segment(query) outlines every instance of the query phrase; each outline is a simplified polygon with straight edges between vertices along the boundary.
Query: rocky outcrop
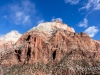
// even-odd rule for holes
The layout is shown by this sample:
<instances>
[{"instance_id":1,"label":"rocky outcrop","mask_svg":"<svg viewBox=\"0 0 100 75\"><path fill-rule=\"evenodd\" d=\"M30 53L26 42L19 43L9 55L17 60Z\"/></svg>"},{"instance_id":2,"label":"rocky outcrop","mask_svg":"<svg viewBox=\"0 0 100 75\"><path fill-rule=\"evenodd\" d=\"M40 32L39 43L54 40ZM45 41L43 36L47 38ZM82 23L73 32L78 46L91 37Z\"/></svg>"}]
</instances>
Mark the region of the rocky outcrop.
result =
<instances>
[{"instance_id":1,"label":"rocky outcrop","mask_svg":"<svg viewBox=\"0 0 100 75\"><path fill-rule=\"evenodd\" d=\"M16 46L10 51L8 51L8 53L3 54L0 59L0 64L4 66L3 67L1 66L3 75L4 74L13 75L19 74L18 75L39 75L100 75L100 54L100 43L97 41L95 41L88 36L87 34L83 33L76 33L73 31L69 29L63 29L63 26L60 30L58 26L58 28L45 32L43 29L42 31L37 28L38 29L32 29L24 34L23 35L16 43ZM60 22L55 23L56 24ZM50 32L52 31L53 33ZM7 67L4 67L5 66Z\"/></svg>"},{"instance_id":2,"label":"rocky outcrop","mask_svg":"<svg viewBox=\"0 0 100 75\"><path fill-rule=\"evenodd\" d=\"M22 34L21 35L18 31L12 30L11 32L7 33L7 34L2 36L1 38L0 36L0 50L8 49L12 47L21 36Z\"/></svg>"},{"instance_id":3,"label":"rocky outcrop","mask_svg":"<svg viewBox=\"0 0 100 75\"><path fill-rule=\"evenodd\" d=\"M53 22L49 22L41 23L36 27L34 27L30 30L29 31L37 30L43 32L47 32L48 34L55 33L56 30L61 30L59 29L64 30L66 30L71 32L75 32L75 30L67 25L68 24L64 24L60 21L55 21Z\"/></svg>"}]
</instances>

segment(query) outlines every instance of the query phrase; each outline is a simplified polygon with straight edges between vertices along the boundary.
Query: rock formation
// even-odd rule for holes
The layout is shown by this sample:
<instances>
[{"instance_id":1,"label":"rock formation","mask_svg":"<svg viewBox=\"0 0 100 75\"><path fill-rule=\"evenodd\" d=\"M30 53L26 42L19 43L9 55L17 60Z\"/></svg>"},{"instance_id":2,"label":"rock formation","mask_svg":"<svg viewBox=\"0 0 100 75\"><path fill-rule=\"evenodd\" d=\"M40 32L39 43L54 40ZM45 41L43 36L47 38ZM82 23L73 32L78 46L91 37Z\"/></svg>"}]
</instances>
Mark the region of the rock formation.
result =
<instances>
[{"instance_id":1,"label":"rock formation","mask_svg":"<svg viewBox=\"0 0 100 75\"><path fill-rule=\"evenodd\" d=\"M33 28L21 36L15 44L14 48L7 52L1 53L0 58L0 66L2 75L100 75L100 41L96 41L90 38L87 34L83 33L75 33L74 29L69 27L67 27L69 26L58 21L54 21L56 22L52 22L42 23L37 26L38 27Z\"/></svg>"},{"instance_id":2,"label":"rock formation","mask_svg":"<svg viewBox=\"0 0 100 75\"><path fill-rule=\"evenodd\" d=\"M12 46L13 45L14 45L16 41L20 38L22 34L21 35L18 31L12 30L11 32L7 33L7 34L2 36L1 38L0 36L0 50L3 50L7 48L11 48Z\"/></svg>"}]
</instances>

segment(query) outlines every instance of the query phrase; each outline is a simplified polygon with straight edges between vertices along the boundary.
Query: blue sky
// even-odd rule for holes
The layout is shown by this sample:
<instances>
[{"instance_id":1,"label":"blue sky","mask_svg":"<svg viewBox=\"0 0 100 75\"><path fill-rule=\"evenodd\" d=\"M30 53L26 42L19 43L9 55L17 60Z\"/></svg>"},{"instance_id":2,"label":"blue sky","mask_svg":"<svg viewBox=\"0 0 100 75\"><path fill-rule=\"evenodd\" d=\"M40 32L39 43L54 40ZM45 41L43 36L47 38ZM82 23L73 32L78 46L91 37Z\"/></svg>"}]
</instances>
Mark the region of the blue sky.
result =
<instances>
[{"instance_id":1,"label":"blue sky","mask_svg":"<svg viewBox=\"0 0 100 75\"><path fill-rule=\"evenodd\" d=\"M63 21L63 23L65 23L69 25L69 26L74 28L76 32L84 32L88 34L88 35L94 39L99 40L100 40L100 0L8 0L0 0L0 36L1 36L11 31L12 30L16 30L23 34L23 33L27 31L38 24L38 23L42 22L46 22L51 21L54 19L59 19Z\"/></svg>"}]
</instances>

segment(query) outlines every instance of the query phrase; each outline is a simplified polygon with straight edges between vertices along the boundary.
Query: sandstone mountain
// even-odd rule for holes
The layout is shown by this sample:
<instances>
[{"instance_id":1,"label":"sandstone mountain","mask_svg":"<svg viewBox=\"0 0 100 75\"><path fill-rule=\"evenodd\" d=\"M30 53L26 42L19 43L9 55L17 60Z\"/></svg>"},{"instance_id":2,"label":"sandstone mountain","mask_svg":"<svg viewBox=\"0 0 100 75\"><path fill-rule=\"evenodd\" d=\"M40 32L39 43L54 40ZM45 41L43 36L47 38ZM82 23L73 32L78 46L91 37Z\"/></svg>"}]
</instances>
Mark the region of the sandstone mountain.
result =
<instances>
[{"instance_id":1,"label":"sandstone mountain","mask_svg":"<svg viewBox=\"0 0 100 75\"><path fill-rule=\"evenodd\" d=\"M56 21L52 22L40 23L38 26L31 29L22 35L15 44L12 48L5 50L2 52L0 52L0 66L1 72L0 70L1 75L100 75L100 41L96 41L92 39L86 34L81 32L82 33L75 33L74 29L63 23L59 21Z\"/></svg>"},{"instance_id":2,"label":"sandstone mountain","mask_svg":"<svg viewBox=\"0 0 100 75\"><path fill-rule=\"evenodd\" d=\"M2 36L1 38L0 36L0 49L9 48L11 48L13 44L15 44L16 41L20 38L22 34L21 35L18 31L12 30L11 32L7 33L7 34Z\"/></svg>"}]
</instances>

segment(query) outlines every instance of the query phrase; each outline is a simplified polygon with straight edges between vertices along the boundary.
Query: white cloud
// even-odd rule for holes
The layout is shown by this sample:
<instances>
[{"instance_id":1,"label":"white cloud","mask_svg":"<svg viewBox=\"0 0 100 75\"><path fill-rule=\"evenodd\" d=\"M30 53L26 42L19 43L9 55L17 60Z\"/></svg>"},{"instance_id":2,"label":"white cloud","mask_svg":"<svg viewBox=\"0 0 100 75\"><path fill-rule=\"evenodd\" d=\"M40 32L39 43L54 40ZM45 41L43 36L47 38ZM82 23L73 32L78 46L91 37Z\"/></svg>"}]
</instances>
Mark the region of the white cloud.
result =
<instances>
[{"instance_id":1,"label":"white cloud","mask_svg":"<svg viewBox=\"0 0 100 75\"><path fill-rule=\"evenodd\" d=\"M51 22L52 21L58 20L62 22L62 19L60 18L52 18Z\"/></svg>"},{"instance_id":2,"label":"white cloud","mask_svg":"<svg viewBox=\"0 0 100 75\"><path fill-rule=\"evenodd\" d=\"M30 15L29 15L25 16L25 17L23 21L23 24L28 23L29 24L31 20L30 19Z\"/></svg>"},{"instance_id":3,"label":"white cloud","mask_svg":"<svg viewBox=\"0 0 100 75\"><path fill-rule=\"evenodd\" d=\"M35 15L36 10L34 4L33 4L27 0L25 1L20 2L22 3L9 5L10 11L10 18L12 21L13 22L18 25L20 24L24 25L29 24L31 24L31 16L30 18L31 14Z\"/></svg>"},{"instance_id":4,"label":"white cloud","mask_svg":"<svg viewBox=\"0 0 100 75\"><path fill-rule=\"evenodd\" d=\"M87 27L88 25L88 21L85 17L84 19L81 23L80 21L78 26L81 27Z\"/></svg>"},{"instance_id":5,"label":"white cloud","mask_svg":"<svg viewBox=\"0 0 100 75\"><path fill-rule=\"evenodd\" d=\"M23 14L23 12L16 12L16 17L20 18Z\"/></svg>"},{"instance_id":6,"label":"white cloud","mask_svg":"<svg viewBox=\"0 0 100 75\"><path fill-rule=\"evenodd\" d=\"M0 34L0 38L4 35Z\"/></svg>"},{"instance_id":7,"label":"white cloud","mask_svg":"<svg viewBox=\"0 0 100 75\"><path fill-rule=\"evenodd\" d=\"M43 23L44 21L45 20L41 20L36 23L40 24L38 23Z\"/></svg>"},{"instance_id":8,"label":"white cloud","mask_svg":"<svg viewBox=\"0 0 100 75\"><path fill-rule=\"evenodd\" d=\"M7 19L7 17L8 16L4 15L3 18Z\"/></svg>"},{"instance_id":9,"label":"white cloud","mask_svg":"<svg viewBox=\"0 0 100 75\"><path fill-rule=\"evenodd\" d=\"M80 0L65 0L65 3L69 3L73 5L74 5L78 4Z\"/></svg>"},{"instance_id":10,"label":"white cloud","mask_svg":"<svg viewBox=\"0 0 100 75\"><path fill-rule=\"evenodd\" d=\"M10 20L8 21L17 25L32 25L30 24L35 23L43 17L40 16L42 15L38 13L35 7L35 5L32 1L31 3L30 0L21 0L17 3L11 3L3 7L5 7L5 12L7 12L7 13L5 17L5 15L2 17L6 18L7 16L7 20ZM6 11L10 11L8 12Z\"/></svg>"},{"instance_id":11,"label":"white cloud","mask_svg":"<svg viewBox=\"0 0 100 75\"><path fill-rule=\"evenodd\" d=\"M89 26L91 27L87 28L84 32L90 36L90 37L94 37L99 30L98 27L93 26Z\"/></svg>"},{"instance_id":12,"label":"white cloud","mask_svg":"<svg viewBox=\"0 0 100 75\"><path fill-rule=\"evenodd\" d=\"M89 10L89 9L96 10L100 10L100 0L88 0L88 3L85 3L87 4L78 10L86 9Z\"/></svg>"}]
</instances>

